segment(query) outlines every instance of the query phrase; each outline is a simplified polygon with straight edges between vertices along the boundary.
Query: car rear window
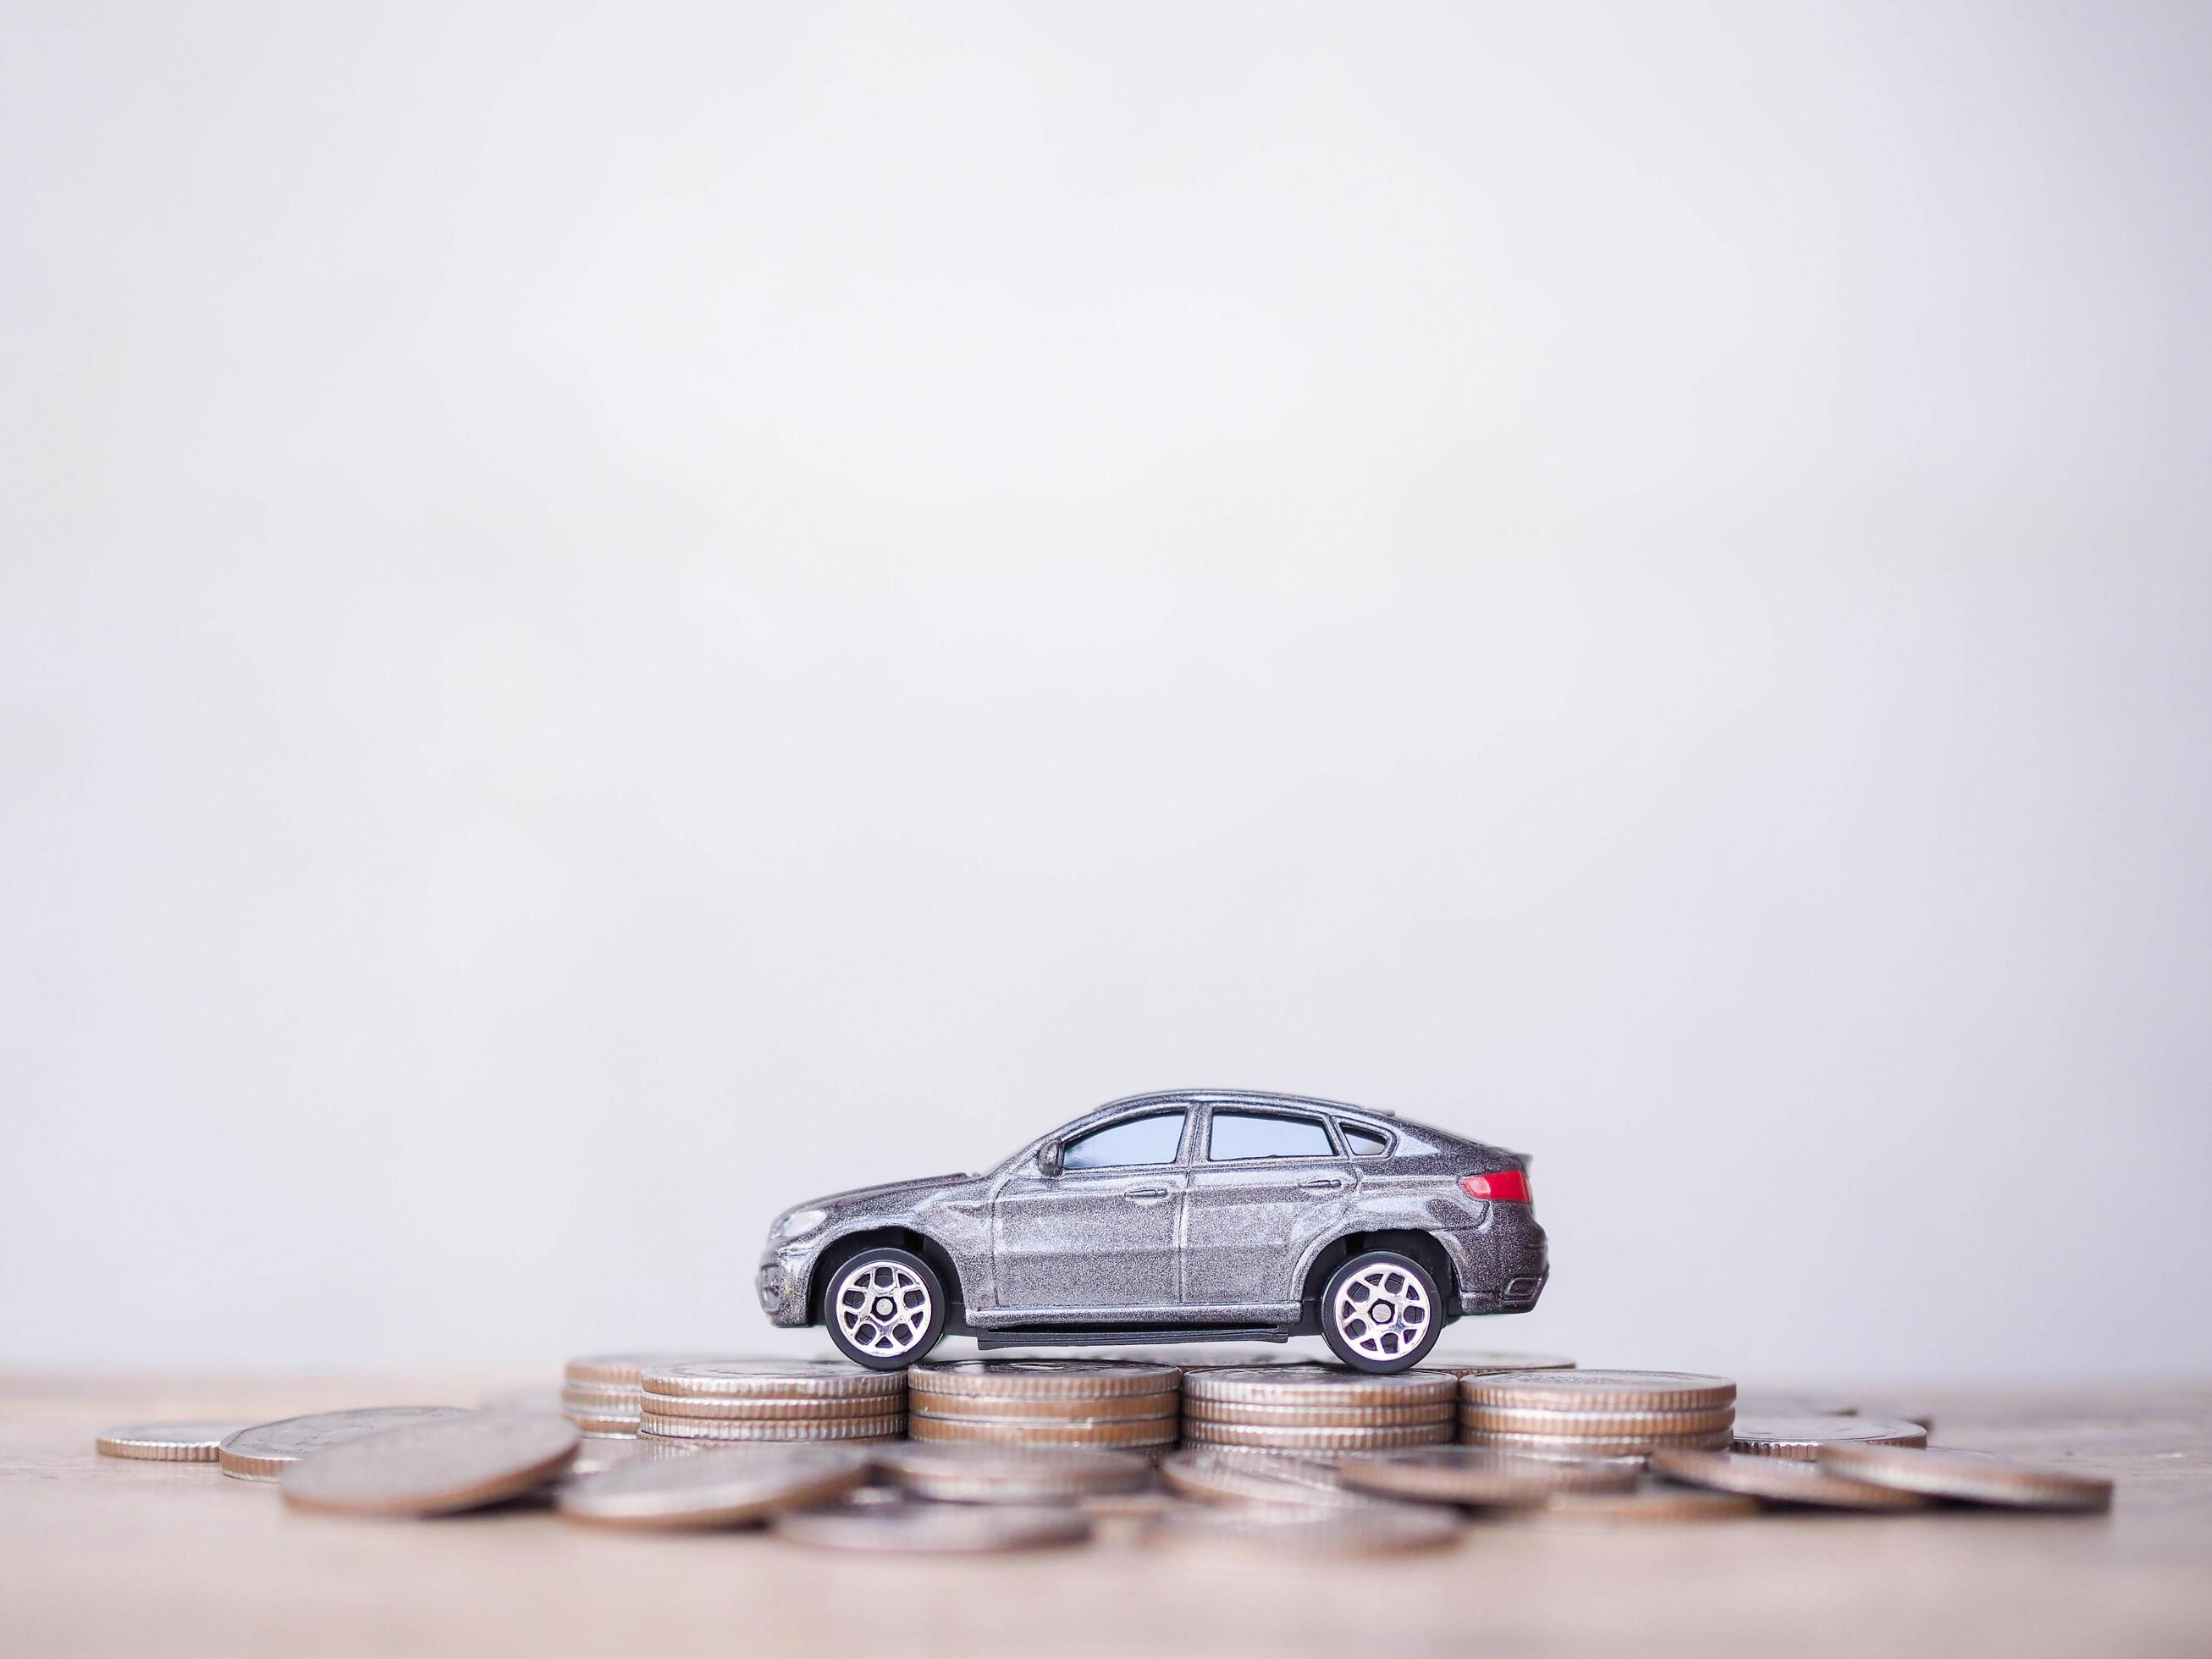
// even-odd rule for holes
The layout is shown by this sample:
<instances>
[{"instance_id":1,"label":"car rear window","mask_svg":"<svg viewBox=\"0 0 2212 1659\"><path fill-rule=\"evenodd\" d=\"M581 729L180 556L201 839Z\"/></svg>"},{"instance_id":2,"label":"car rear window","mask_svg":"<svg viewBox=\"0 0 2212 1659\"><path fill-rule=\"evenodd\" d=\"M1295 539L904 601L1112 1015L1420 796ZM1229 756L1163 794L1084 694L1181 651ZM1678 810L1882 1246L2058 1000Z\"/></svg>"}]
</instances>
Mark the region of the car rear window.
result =
<instances>
[{"instance_id":1,"label":"car rear window","mask_svg":"<svg viewBox=\"0 0 2212 1659\"><path fill-rule=\"evenodd\" d=\"M1325 1127L1313 1119L1217 1110L1212 1115L1208 1150L1210 1162L1273 1158L1327 1158L1335 1154Z\"/></svg>"},{"instance_id":2,"label":"car rear window","mask_svg":"<svg viewBox=\"0 0 2212 1659\"><path fill-rule=\"evenodd\" d=\"M1389 1142L1387 1137L1378 1133L1340 1121L1338 1127L1352 1155L1357 1157L1379 1157L1386 1154L1389 1148Z\"/></svg>"}]
</instances>

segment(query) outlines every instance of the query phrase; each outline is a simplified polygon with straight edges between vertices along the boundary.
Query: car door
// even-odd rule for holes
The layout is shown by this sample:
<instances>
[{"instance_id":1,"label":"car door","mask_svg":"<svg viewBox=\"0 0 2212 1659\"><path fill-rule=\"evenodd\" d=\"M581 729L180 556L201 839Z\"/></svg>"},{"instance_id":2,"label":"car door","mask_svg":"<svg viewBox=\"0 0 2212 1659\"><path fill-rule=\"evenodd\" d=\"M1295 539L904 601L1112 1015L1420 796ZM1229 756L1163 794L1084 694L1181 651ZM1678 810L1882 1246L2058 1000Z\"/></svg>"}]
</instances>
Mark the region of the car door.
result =
<instances>
[{"instance_id":1,"label":"car door","mask_svg":"<svg viewBox=\"0 0 2212 1659\"><path fill-rule=\"evenodd\" d=\"M1205 1144L1192 1148L1186 1210L1185 1301L1191 1310L1295 1308L1302 1288L1294 1281L1297 1261L1319 1231L1333 1224L1357 1178L1320 1115L1255 1105L1217 1103L1211 1108L1202 1131Z\"/></svg>"},{"instance_id":2,"label":"car door","mask_svg":"<svg viewBox=\"0 0 2212 1659\"><path fill-rule=\"evenodd\" d=\"M1061 1173L1048 1176L1033 1163L1008 1175L993 1200L994 1267L1000 1308L1042 1311L1145 1308L1172 1311L1179 1300L1178 1231L1187 1176L1181 1162L1188 1108L1178 1104L1139 1110L1083 1129L1063 1143Z\"/></svg>"}]
</instances>

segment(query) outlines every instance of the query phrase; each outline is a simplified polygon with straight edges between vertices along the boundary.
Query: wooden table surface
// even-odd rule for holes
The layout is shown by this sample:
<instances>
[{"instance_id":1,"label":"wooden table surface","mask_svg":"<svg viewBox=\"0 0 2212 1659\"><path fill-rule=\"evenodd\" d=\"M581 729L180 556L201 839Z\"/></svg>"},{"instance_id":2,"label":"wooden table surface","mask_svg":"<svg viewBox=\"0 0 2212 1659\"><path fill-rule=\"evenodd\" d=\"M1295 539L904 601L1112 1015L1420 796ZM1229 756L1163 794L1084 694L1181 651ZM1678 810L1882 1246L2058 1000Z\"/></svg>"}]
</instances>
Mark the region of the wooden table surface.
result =
<instances>
[{"instance_id":1,"label":"wooden table surface","mask_svg":"<svg viewBox=\"0 0 2212 1659\"><path fill-rule=\"evenodd\" d=\"M263 1419L339 1406L417 1401L471 1404L511 1381L0 1376L0 1654L1150 1654L1388 1656L1486 1652L1667 1655L2212 1655L2212 1384L2033 1392L1928 1391L1940 1443L2000 1450L2115 1476L2119 1496L2108 1516L2043 1517L1962 1510L1890 1518L1784 1514L1717 1524L1559 1534L1477 1523L1448 1552L1382 1562L1306 1561L1169 1551L1130 1540L990 1559L865 1558L807 1551L754 1532L641 1536L576 1527L539 1508L410 1523L355 1522L289 1512L271 1486L229 1480L213 1468L99 1459L91 1443L102 1425L167 1417Z\"/></svg>"}]
</instances>

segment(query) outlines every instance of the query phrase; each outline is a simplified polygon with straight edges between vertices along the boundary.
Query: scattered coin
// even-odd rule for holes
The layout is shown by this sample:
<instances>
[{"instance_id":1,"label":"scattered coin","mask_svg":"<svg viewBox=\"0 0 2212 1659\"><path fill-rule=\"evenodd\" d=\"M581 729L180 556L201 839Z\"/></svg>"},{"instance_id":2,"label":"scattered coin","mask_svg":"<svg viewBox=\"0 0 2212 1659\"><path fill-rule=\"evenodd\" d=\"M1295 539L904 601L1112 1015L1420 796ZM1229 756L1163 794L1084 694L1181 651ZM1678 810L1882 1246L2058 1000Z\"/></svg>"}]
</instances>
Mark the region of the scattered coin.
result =
<instances>
[{"instance_id":1,"label":"scattered coin","mask_svg":"<svg viewBox=\"0 0 2212 1659\"><path fill-rule=\"evenodd\" d=\"M1636 1461L1592 1461L1586 1462L1531 1458L1480 1447L1434 1446L1394 1452L1347 1455L1336 1467L1337 1480L1349 1488L1394 1498L1470 1505L1519 1505L1543 1502L1561 1492L1631 1491L1638 1483L1639 1469Z\"/></svg>"},{"instance_id":2,"label":"scattered coin","mask_svg":"<svg viewBox=\"0 0 2212 1659\"><path fill-rule=\"evenodd\" d=\"M1759 1514L1758 1500L1737 1494L1655 1483L1621 1492L1559 1494L1538 1504L1498 1510L1498 1518L1543 1526L1576 1527L1625 1524L1667 1524L1734 1519Z\"/></svg>"},{"instance_id":3,"label":"scattered coin","mask_svg":"<svg viewBox=\"0 0 2212 1659\"><path fill-rule=\"evenodd\" d=\"M251 1425L233 1421L188 1420L133 1425L103 1430L95 1439L96 1452L100 1455L133 1460L216 1463L220 1443Z\"/></svg>"},{"instance_id":4,"label":"scattered coin","mask_svg":"<svg viewBox=\"0 0 2212 1659\"><path fill-rule=\"evenodd\" d=\"M1132 1360L1066 1361L1025 1359L980 1359L922 1364L906 1373L912 1395L921 1400L980 1395L1001 1399L1012 1397L1096 1399L1116 1395L1174 1393L1182 1376L1177 1367Z\"/></svg>"},{"instance_id":5,"label":"scattered coin","mask_svg":"<svg viewBox=\"0 0 2212 1659\"><path fill-rule=\"evenodd\" d=\"M1376 1374L1315 1364L1277 1366L1232 1367L1191 1373L1184 1379L1183 1392L1186 1401L1261 1405L1409 1405L1452 1401L1460 1384L1455 1373L1417 1369L1394 1374Z\"/></svg>"},{"instance_id":6,"label":"scattered coin","mask_svg":"<svg viewBox=\"0 0 2212 1659\"><path fill-rule=\"evenodd\" d=\"M776 1534L791 1541L820 1547L872 1552L940 1553L989 1553L1079 1542L1091 1536L1091 1518L1077 1506L1001 1506L908 1502L843 1505L781 1515L774 1522Z\"/></svg>"},{"instance_id":7,"label":"scattered coin","mask_svg":"<svg viewBox=\"0 0 2212 1659\"><path fill-rule=\"evenodd\" d=\"M313 1413L244 1428L226 1438L218 1448L218 1460L224 1474L236 1479L273 1481L301 1456L394 1427L470 1415L463 1407L410 1406L372 1407Z\"/></svg>"},{"instance_id":8,"label":"scattered coin","mask_svg":"<svg viewBox=\"0 0 2212 1659\"><path fill-rule=\"evenodd\" d=\"M1452 1425L1448 1419L1427 1424L1346 1427L1304 1427L1190 1420L1182 1426L1185 1443L1200 1446L1239 1446L1283 1451L1342 1451L1440 1443L1452 1439Z\"/></svg>"},{"instance_id":9,"label":"scattered coin","mask_svg":"<svg viewBox=\"0 0 2212 1659\"><path fill-rule=\"evenodd\" d=\"M1689 1411L1734 1406L1736 1385L1728 1379L1695 1374L1620 1370L1566 1370L1466 1375L1458 1378L1462 1402L1474 1407L1600 1412Z\"/></svg>"},{"instance_id":10,"label":"scattered coin","mask_svg":"<svg viewBox=\"0 0 2212 1659\"><path fill-rule=\"evenodd\" d=\"M1516 1433L1567 1437L1670 1437L1708 1434L1729 1429L1735 1419L1733 1408L1725 1407L1680 1411L1626 1412L1603 1411L1576 1412L1547 1408L1465 1406L1459 1412L1463 1427L1493 1433Z\"/></svg>"},{"instance_id":11,"label":"scattered coin","mask_svg":"<svg viewBox=\"0 0 2212 1659\"><path fill-rule=\"evenodd\" d=\"M1182 1496L1206 1502L1323 1507L1363 1504L1380 1500L1347 1489L1329 1466L1264 1452L1198 1449L1181 1451L1164 1460L1159 1471L1168 1487Z\"/></svg>"},{"instance_id":12,"label":"scattered coin","mask_svg":"<svg viewBox=\"0 0 2212 1659\"><path fill-rule=\"evenodd\" d=\"M1456 1374L1486 1373L1575 1369L1577 1362L1565 1356L1501 1352L1433 1352L1421 1361L1422 1368L1448 1370Z\"/></svg>"},{"instance_id":13,"label":"scattered coin","mask_svg":"<svg viewBox=\"0 0 2212 1659\"><path fill-rule=\"evenodd\" d=\"M1811 1461L1823 1445L1848 1443L1907 1447L1925 1447L1928 1432L1916 1425L1879 1419L1846 1416L1745 1417L1737 1419L1733 1435L1733 1449L1747 1454Z\"/></svg>"},{"instance_id":14,"label":"scattered coin","mask_svg":"<svg viewBox=\"0 0 2212 1659\"><path fill-rule=\"evenodd\" d=\"M526 1413L482 1412L381 1430L311 1454L285 1468L280 1481L285 1501L298 1507L358 1516L429 1516L476 1508L512 1498L555 1479L575 1456L581 1440L574 1426L555 1418Z\"/></svg>"},{"instance_id":15,"label":"scattered coin","mask_svg":"<svg viewBox=\"0 0 2212 1659\"><path fill-rule=\"evenodd\" d=\"M618 1438L597 1437L580 1431L583 1441L576 1457L564 1473L563 1482L571 1482L639 1462L672 1460L713 1449L713 1443L629 1436Z\"/></svg>"},{"instance_id":16,"label":"scattered coin","mask_svg":"<svg viewBox=\"0 0 2212 1659\"><path fill-rule=\"evenodd\" d=\"M1844 1477L1813 1463L1780 1457L1749 1455L1729 1451L1659 1449L1650 1455L1652 1472L1686 1484L1781 1503L1854 1510L1894 1511L1926 1508L1928 1498Z\"/></svg>"},{"instance_id":17,"label":"scattered coin","mask_svg":"<svg viewBox=\"0 0 2212 1659\"><path fill-rule=\"evenodd\" d=\"M1916 1449L1872 1444L1831 1443L1819 1447L1818 1462L1821 1469L1902 1492L1982 1504L2058 1511L2094 1512L2110 1508L2114 1482L2102 1477L2023 1463L1995 1454L1950 1449Z\"/></svg>"},{"instance_id":18,"label":"scattered coin","mask_svg":"<svg viewBox=\"0 0 2212 1659\"><path fill-rule=\"evenodd\" d=\"M1345 1556L1391 1554L1442 1547L1455 1541L1462 1529L1448 1510L1431 1507L1377 1502L1355 1507L1294 1509L1190 1504L1179 1506L1159 1517L1148 1532L1152 1539L1176 1544L1196 1543L1253 1547L1269 1552Z\"/></svg>"},{"instance_id":19,"label":"scattered coin","mask_svg":"<svg viewBox=\"0 0 2212 1659\"><path fill-rule=\"evenodd\" d=\"M820 1503L857 1487L867 1478L868 1461L863 1453L838 1447L771 1444L707 1450L684 1458L639 1460L564 1487L556 1503L567 1518L603 1525L649 1528L722 1526L763 1520L784 1510Z\"/></svg>"},{"instance_id":20,"label":"scattered coin","mask_svg":"<svg viewBox=\"0 0 2212 1659\"><path fill-rule=\"evenodd\" d=\"M1070 1503L1089 1496L1136 1491L1150 1483L1152 1471L1144 1460L1127 1453L1087 1449L963 1443L933 1444L911 1442L878 1454L876 1462L902 1486L920 1496L940 1501L1000 1504Z\"/></svg>"}]
</instances>

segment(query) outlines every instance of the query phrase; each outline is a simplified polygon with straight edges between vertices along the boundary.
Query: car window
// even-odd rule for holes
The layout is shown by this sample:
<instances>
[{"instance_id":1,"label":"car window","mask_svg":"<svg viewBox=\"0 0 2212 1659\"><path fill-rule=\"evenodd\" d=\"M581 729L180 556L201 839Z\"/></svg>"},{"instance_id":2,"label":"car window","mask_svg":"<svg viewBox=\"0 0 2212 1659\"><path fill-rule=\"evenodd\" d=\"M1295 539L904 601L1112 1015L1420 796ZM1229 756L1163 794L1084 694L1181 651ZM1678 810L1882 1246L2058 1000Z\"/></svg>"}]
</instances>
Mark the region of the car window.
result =
<instances>
[{"instance_id":1,"label":"car window","mask_svg":"<svg viewBox=\"0 0 2212 1659\"><path fill-rule=\"evenodd\" d=\"M1315 1120L1216 1109L1212 1115L1207 1155L1211 1162L1272 1158L1322 1158L1334 1156L1334 1150L1325 1127Z\"/></svg>"},{"instance_id":2,"label":"car window","mask_svg":"<svg viewBox=\"0 0 2212 1659\"><path fill-rule=\"evenodd\" d=\"M1340 1121L1338 1127L1352 1155L1357 1157L1380 1157L1389 1152L1389 1140L1381 1133Z\"/></svg>"},{"instance_id":3,"label":"car window","mask_svg":"<svg viewBox=\"0 0 2212 1659\"><path fill-rule=\"evenodd\" d=\"M1067 1144L1062 1153L1062 1169L1075 1170L1173 1163L1178 1152L1185 1115L1179 1109L1123 1121L1097 1129Z\"/></svg>"}]
</instances>

